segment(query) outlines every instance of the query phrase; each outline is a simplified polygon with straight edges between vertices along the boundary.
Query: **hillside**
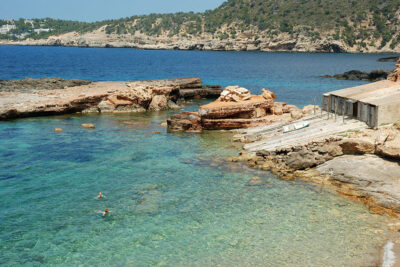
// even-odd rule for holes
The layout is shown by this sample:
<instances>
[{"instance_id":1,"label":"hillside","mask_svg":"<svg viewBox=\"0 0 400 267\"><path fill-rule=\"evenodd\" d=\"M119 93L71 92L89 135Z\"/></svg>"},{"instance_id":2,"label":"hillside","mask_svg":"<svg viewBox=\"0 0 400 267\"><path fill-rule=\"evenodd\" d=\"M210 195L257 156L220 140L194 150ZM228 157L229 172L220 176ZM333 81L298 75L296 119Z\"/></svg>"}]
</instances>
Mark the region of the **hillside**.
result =
<instances>
[{"instance_id":1,"label":"hillside","mask_svg":"<svg viewBox=\"0 0 400 267\"><path fill-rule=\"evenodd\" d=\"M129 47L149 49L187 49L210 50L250 50L273 51L382 52L400 52L399 20L400 16L400 0L262 0L228 0L216 9L198 13L153 14L92 23L46 19L39 19L10 21L0 20L0 44L50 45L110 47Z\"/></svg>"}]
</instances>

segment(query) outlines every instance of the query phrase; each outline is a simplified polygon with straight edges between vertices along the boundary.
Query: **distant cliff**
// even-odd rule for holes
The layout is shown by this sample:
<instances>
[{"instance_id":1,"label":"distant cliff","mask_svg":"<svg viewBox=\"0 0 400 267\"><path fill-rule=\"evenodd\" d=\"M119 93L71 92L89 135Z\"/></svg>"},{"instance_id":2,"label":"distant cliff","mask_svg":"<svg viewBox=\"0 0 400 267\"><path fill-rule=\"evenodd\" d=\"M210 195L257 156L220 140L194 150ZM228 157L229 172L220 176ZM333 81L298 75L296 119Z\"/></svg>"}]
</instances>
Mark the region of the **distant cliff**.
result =
<instances>
[{"instance_id":1,"label":"distant cliff","mask_svg":"<svg viewBox=\"0 0 400 267\"><path fill-rule=\"evenodd\" d=\"M90 23L49 19L41 19L9 21L0 20L0 44L39 45L77 46L84 47L128 47L146 49L220 50L237 50L327 52L400 52L400 2L396 0L362 0L358 1L344 0L228 0L216 9L200 13L154 14Z\"/></svg>"}]
</instances>

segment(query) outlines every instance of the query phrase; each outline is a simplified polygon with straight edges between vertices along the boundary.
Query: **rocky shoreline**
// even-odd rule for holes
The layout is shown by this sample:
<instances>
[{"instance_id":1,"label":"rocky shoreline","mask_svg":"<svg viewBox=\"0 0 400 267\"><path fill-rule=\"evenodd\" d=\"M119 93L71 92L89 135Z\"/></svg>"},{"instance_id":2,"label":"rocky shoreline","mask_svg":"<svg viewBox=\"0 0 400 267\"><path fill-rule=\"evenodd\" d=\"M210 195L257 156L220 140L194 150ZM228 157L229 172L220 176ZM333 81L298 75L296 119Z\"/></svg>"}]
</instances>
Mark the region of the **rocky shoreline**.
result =
<instances>
[{"instance_id":1,"label":"rocky shoreline","mask_svg":"<svg viewBox=\"0 0 400 267\"><path fill-rule=\"evenodd\" d=\"M332 76L330 75L324 75L320 77L324 78L333 78L343 80L360 80L376 82L377 81L386 80L388 77L392 72L391 70L379 69L375 69L377 70L372 70L371 72L367 72L358 70L353 70L346 72L342 74L336 74Z\"/></svg>"},{"instance_id":2,"label":"rocky shoreline","mask_svg":"<svg viewBox=\"0 0 400 267\"><path fill-rule=\"evenodd\" d=\"M385 213L398 217L400 209L400 127L397 123L381 126L377 129L369 129L361 123L352 120L341 122L338 128L334 128L338 122L333 122L333 118L318 118L305 117L309 121L315 120L312 127L289 134L281 133L282 123L273 124L263 130L247 129L235 135L233 140L244 143L243 150L238 157L230 157L228 161L243 161L249 166L272 172L282 179L287 180L299 179L333 188L339 193L347 197L364 203L373 211L380 214Z\"/></svg>"},{"instance_id":3,"label":"rocky shoreline","mask_svg":"<svg viewBox=\"0 0 400 267\"><path fill-rule=\"evenodd\" d=\"M171 36L166 35L152 36L137 32L133 35L129 34L107 34L104 26L94 31L82 34L74 32L51 36L46 39L29 39L20 41L4 40L0 40L0 45L42 46L88 47L97 48L129 48L151 50L189 50L212 51L252 51L275 52L314 52L343 53L389 53L398 52L397 48L392 48L388 45L381 48L373 46L361 47L348 45L344 40L332 40L327 37L322 37L318 41L312 38L301 34L297 36L292 36L287 33L281 33L273 37L264 37L261 35L256 38L249 38L248 33L243 33L234 38L222 39L216 38L211 34L204 33L200 35L183 37L184 36Z\"/></svg>"},{"instance_id":4,"label":"rocky shoreline","mask_svg":"<svg viewBox=\"0 0 400 267\"><path fill-rule=\"evenodd\" d=\"M172 109L176 109L188 99L199 98L217 98L222 91L220 85L203 85L201 78L188 78L142 81L110 81L94 82L78 80L65 80L58 78L45 78L43 79L29 79L14 81L0 81L0 120L4 120L25 117L64 114L81 112L82 113L106 113L139 112Z\"/></svg>"}]
</instances>

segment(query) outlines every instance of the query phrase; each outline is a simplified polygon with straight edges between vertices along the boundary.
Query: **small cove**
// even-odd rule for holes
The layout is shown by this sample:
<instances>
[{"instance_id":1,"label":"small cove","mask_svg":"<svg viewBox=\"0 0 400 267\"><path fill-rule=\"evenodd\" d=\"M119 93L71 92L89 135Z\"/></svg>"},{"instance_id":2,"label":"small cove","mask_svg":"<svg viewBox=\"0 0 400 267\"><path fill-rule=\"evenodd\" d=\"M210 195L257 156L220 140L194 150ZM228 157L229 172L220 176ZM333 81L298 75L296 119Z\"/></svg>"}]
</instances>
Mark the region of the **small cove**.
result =
<instances>
[{"instance_id":1,"label":"small cove","mask_svg":"<svg viewBox=\"0 0 400 267\"><path fill-rule=\"evenodd\" d=\"M254 170L238 163L229 163L224 160L229 156L237 154L238 149L229 142L231 133L217 132L205 132L201 134L167 133L159 124L174 112L172 111L135 114L105 115L77 115L31 118L0 123L0 252L0 265L10 266L33 265L63 265L199 266L354 266L374 262L384 238L379 232L387 223L387 217L371 214L363 205L346 200L324 188L299 182L281 181L270 173ZM49 76L112 80L152 79L156 78L198 76L208 83L239 84L257 92L263 86L275 86L280 101L301 105L310 103L310 96L324 91L363 83L318 78L318 75L338 73L357 67L368 70L384 65L374 61L379 55L349 55L266 53L237 53L125 50L19 47L0 47L0 68L4 79ZM262 177L264 186L249 187L245 184L254 176ZM79 59L85 71L78 70L62 62ZM103 218L95 212L107 208L113 211L110 217ZM88 122L95 123L96 130L82 129L79 124ZM306 61L302 67L315 66L307 71L288 63ZM158 68L139 67L144 58ZM186 105L185 110L196 110L199 102ZM94 199L100 190L108 197L103 200ZM106 62L95 67L96 61L103 57ZM64 133L54 133L55 127L64 128ZM23 58L31 68L21 68ZM211 58L216 65L208 69ZM116 62L125 55L129 60Z\"/></svg>"}]
</instances>

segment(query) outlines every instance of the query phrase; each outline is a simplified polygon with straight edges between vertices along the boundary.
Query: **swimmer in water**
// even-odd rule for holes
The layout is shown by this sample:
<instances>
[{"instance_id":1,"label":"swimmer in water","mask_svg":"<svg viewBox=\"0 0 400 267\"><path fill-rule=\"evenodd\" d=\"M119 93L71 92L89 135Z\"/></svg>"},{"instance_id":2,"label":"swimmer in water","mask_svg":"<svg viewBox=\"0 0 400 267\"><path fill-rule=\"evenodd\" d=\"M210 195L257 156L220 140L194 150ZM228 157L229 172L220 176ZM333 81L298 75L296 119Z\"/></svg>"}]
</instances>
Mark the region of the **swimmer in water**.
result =
<instances>
[{"instance_id":1,"label":"swimmer in water","mask_svg":"<svg viewBox=\"0 0 400 267\"><path fill-rule=\"evenodd\" d=\"M97 210L96 213L98 213L102 215L103 216L109 216L112 211L108 210L110 209L106 209L103 211Z\"/></svg>"},{"instance_id":2,"label":"swimmer in water","mask_svg":"<svg viewBox=\"0 0 400 267\"><path fill-rule=\"evenodd\" d=\"M106 198L105 194L104 196L100 191L97 197L96 195L96 199L99 199Z\"/></svg>"},{"instance_id":3,"label":"swimmer in water","mask_svg":"<svg viewBox=\"0 0 400 267\"><path fill-rule=\"evenodd\" d=\"M103 213L102 211L102 216L107 216L111 214L109 213L113 212L108 209L105 209Z\"/></svg>"}]
</instances>

